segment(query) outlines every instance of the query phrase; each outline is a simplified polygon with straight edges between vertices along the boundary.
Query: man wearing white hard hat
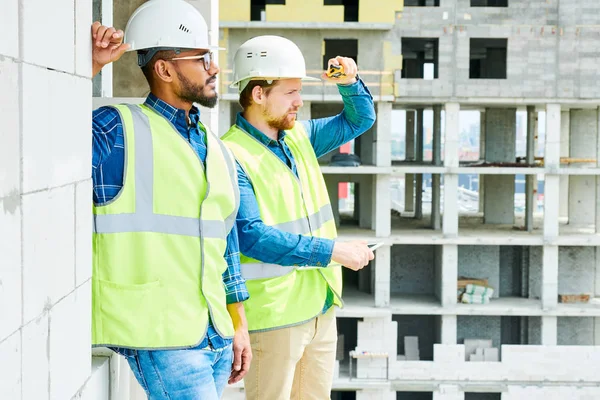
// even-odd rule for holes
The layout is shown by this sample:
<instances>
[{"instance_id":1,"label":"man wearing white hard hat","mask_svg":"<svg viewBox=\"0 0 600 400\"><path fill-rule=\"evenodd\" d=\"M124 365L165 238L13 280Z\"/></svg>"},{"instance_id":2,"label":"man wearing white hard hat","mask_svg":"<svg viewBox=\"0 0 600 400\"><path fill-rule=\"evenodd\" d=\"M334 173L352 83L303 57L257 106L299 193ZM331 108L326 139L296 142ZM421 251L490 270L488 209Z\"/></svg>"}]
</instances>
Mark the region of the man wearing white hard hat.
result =
<instances>
[{"instance_id":1,"label":"man wearing white hard hat","mask_svg":"<svg viewBox=\"0 0 600 400\"><path fill-rule=\"evenodd\" d=\"M97 74L105 64L116 61L128 50L138 52L138 62L149 84L151 93L142 105L124 104L100 108L92 113L94 209L92 300L93 304L92 342L94 346L106 346L126 357L135 376L151 400L218 400L226 384L241 380L249 368L251 352L243 303L249 296L240 272L238 243L235 220L239 204L239 193L234 157L221 141L202 124L197 104L213 108L217 101L215 82L219 70L209 44L206 22L194 7L182 0L150 0L139 7L130 18L124 33L96 22L92 25L93 73Z\"/></svg>"},{"instance_id":2,"label":"man wearing white hard hat","mask_svg":"<svg viewBox=\"0 0 600 400\"><path fill-rule=\"evenodd\" d=\"M365 242L336 242L336 228L329 198L317 158L337 148L368 130L375 121L373 100L367 88L357 75L357 66L354 60L342 56L329 60L329 65L337 67L341 75L335 78L323 74L322 79L337 83L344 105L343 112L333 117L296 122L297 111L303 105L300 93L302 81L319 79L306 76L305 61L299 48L288 39L277 36L259 36L245 42L235 53L233 86L238 88L243 112L238 114L236 123L222 138L237 158L241 200L237 219L243 274L251 297L245 304L253 353L253 362L245 379L246 398L251 400L326 399L330 396L336 352L337 333L334 306L342 306L342 265L356 272L375 257Z\"/></svg>"}]
</instances>

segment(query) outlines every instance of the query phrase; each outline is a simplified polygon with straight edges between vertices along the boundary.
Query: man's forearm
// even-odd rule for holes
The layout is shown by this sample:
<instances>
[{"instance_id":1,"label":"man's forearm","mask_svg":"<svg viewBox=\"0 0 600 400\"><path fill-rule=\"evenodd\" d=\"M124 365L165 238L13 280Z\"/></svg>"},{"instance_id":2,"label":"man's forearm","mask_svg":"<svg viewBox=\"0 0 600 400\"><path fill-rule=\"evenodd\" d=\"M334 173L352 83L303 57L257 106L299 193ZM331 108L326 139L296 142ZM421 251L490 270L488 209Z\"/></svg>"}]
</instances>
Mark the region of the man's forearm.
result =
<instances>
[{"instance_id":1,"label":"man's forearm","mask_svg":"<svg viewBox=\"0 0 600 400\"><path fill-rule=\"evenodd\" d=\"M248 327L243 302L239 302L235 303L227 304L227 309L229 313L233 323L235 330L242 329L247 329Z\"/></svg>"}]
</instances>

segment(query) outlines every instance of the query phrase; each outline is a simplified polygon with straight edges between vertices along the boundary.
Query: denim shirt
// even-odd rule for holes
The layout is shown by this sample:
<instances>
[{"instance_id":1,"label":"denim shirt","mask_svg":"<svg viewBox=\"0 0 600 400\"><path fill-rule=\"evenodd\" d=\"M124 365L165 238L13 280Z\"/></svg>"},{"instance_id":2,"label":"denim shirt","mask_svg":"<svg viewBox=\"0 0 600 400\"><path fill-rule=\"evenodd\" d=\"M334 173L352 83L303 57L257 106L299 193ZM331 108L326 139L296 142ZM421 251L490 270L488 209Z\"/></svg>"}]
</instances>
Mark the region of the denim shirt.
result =
<instances>
[{"instance_id":1,"label":"denim shirt","mask_svg":"<svg viewBox=\"0 0 600 400\"><path fill-rule=\"evenodd\" d=\"M263 223L252 185L245 172L238 163L237 167L240 192L240 207L237 218L237 224L241 253L266 263L272 263L284 266L326 266L330 263L334 244L334 240L288 233L269 226ZM337 85L345 107L341 113L332 117L302 121L317 158L322 156L357 137L373 126L376 117L373 100L368 88L360 80L350 85ZM276 142L252 126L241 114L237 114L236 125L259 140L288 166L294 174L298 176L295 161L289 148L284 141L285 132L280 131ZM332 295L330 292L324 310L328 309L332 302Z\"/></svg>"},{"instance_id":2,"label":"denim shirt","mask_svg":"<svg viewBox=\"0 0 600 400\"><path fill-rule=\"evenodd\" d=\"M93 139L92 144L92 158L93 200L96 205L102 205L115 198L123 186L124 164L124 130L120 115L114 107L102 107L93 111L92 124ZM194 106L189 112L189 124L184 110L178 109L150 94L144 103L162 115L173 124L185 140L189 142L204 165L207 154L207 149L205 139L205 129L200 120L200 110ZM228 267L223 276L223 282L226 292L226 300L228 304L244 301L250 297L240 272L239 249L237 230L235 224L227 239L227 247L225 255ZM230 344L232 340L221 338L210 321L207 333L200 344L200 348L211 346L215 348L222 348Z\"/></svg>"}]
</instances>

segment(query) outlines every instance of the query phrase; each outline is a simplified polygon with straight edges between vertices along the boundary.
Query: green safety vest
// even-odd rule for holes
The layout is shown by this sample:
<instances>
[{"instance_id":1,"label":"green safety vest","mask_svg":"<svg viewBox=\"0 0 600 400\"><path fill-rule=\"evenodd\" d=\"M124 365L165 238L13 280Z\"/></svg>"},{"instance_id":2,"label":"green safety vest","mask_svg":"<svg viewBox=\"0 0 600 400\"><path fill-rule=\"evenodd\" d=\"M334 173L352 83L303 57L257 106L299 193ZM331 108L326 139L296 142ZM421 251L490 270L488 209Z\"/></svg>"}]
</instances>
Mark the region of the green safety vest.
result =
<instances>
[{"instance_id":1,"label":"green safety vest","mask_svg":"<svg viewBox=\"0 0 600 400\"><path fill-rule=\"evenodd\" d=\"M210 317L218 333L224 337L232 337L235 332L226 305L226 295L222 275L228 266L224 258L227 236L233 226L239 205L239 195L234 157L213 133L207 132L206 171L195 151L166 118L147 106L117 105L125 135L125 169L123 187L117 197L106 204L94 206L92 298L92 343L96 346L111 346L144 349L188 348L198 345L205 335Z\"/></svg>"},{"instance_id":2,"label":"green safety vest","mask_svg":"<svg viewBox=\"0 0 600 400\"><path fill-rule=\"evenodd\" d=\"M255 193L262 221L267 225L289 233L334 239L338 236L327 190L315 153L304 129L299 122L292 129L287 131L284 140L292 153L297 166L298 178L286 164L264 145L237 126L233 126L221 139L231 149L250 180ZM340 265L302 267L298 266L283 266L265 263L241 254L242 273L250 293L250 299L244 302L250 331L270 330L303 323L312 319L322 311L329 287L334 292L334 304L342 307L342 274Z\"/></svg>"}]
</instances>

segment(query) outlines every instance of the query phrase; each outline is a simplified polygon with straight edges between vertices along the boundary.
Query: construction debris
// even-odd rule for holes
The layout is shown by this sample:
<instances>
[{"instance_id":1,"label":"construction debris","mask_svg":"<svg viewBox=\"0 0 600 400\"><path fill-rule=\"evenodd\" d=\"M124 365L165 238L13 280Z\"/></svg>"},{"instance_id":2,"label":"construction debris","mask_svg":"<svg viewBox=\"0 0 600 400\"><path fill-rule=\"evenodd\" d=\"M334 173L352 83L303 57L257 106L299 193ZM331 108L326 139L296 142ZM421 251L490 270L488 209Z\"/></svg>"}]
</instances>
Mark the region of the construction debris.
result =
<instances>
[{"instance_id":1,"label":"construction debris","mask_svg":"<svg viewBox=\"0 0 600 400\"><path fill-rule=\"evenodd\" d=\"M464 339L465 353L465 361L494 362L499 362L499 349L492 346L492 340L486 339Z\"/></svg>"},{"instance_id":2,"label":"construction debris","mask_svg":"<svg viewBox=\"0 0 600 400\"><path fill-rule=\"evenodd\" d=\"M488 279L480 279L464 277L459 277L457 283L457 293L458 297L457 300L462 303L469 304L488 304L494 292L494 289L488 285Z\"/></svg>"},{"instance_id":3,"label":"construction debris","mask_svg":"<svg viewBox=\"0 0 600 400\"><path fill-rule=\"evenodd\" d=\"M558 297L559 303L588 303L590 299L591 296L588 294L560 294Z\"/></svg>"}]
</instances>

